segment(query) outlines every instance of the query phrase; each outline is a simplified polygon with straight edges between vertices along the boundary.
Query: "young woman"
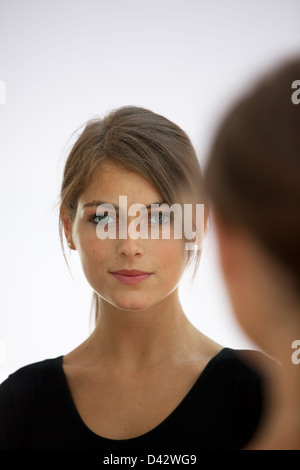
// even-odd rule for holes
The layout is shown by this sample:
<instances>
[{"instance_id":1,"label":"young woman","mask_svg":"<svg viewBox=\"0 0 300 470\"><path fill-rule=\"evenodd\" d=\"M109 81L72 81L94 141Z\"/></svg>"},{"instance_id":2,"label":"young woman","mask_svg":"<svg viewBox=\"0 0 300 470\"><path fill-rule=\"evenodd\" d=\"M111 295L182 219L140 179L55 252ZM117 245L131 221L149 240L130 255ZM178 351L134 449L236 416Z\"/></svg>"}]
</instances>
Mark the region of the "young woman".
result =
<instances>
[{"instance_id":1,"label":"young woman","mask_svg":"<svg viewBox=\"0 0 300 470\"><path fill-rule=\"evenodd\" d=\"M232 349L224 348L205 336L190 323L184 313L178 297L178 287L181 277L189 263L195 262L197 267L202 249L200 236L197 250L186 250L186 238L176 236L174 216L163 208L178 204L182 208L186 204L205 204L199 164L189 138L179 127L164 117L142 108L126 107L114 111L104 118L90 121L74 145L66 162L61 190L60 221L61 237L65 236L69 249L77 251L86 278L94 292L96 311L96 327L86 341L68 354L24 367L13 374L0 386L0 447L18 449L92 449L106 453L119 451L126 455L132 451L161 452L198 451L202 449L240 449L253 434L259 421L262 407L262 388L260 376ZM130 235L129 226L135 219L133 208L143 206L139 237ZM163 226L168 222L171 236L163 237ZM198 233L205 230L208 215L205 209L205 217ZM193 209L193 227L197 226L196 213ZM126 212L121 197L131 209ZM151 225L151 237L144 236ZM155 204L162 210L152 211Z\"/></svg>"},{"instance_id":2,"label":"young woman","mask_svg":"<svg viewBox=\"0 0 300 470\"><path fill-rule=\"evenodd\" d=\"M220 261L236 315L241 325L256 344L279 362L281 366L268 369L270 405L264 423L256 437L251 443L251 448L264 449L300 449L300 204L300 80L300 57L273 70L254 85L252 89L235 104L224 120L217 134L209 156L205 175L206 183L213 205L213 210L218 239Z\"/></svg>"}]
</instances>

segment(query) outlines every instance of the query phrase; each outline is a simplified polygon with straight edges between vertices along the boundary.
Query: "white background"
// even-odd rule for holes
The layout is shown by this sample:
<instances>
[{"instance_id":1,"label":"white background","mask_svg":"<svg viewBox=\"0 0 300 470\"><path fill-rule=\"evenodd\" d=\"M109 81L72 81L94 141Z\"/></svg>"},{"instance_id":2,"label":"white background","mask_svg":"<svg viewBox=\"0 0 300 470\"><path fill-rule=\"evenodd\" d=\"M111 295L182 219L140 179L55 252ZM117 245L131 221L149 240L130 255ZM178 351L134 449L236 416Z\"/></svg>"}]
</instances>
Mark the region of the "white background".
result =
<instances>
[{"instance_id":1,"label":"white background","mask_svg":"<svg viewBox=\"0 0 300 470\"><path fill-rule=\"evenodd\" d=\"M0 381L22 365L66 353L86 338L91 331L90 315L91 289L82 274L76 251L70 257L71 277L62 255L58 233L58 198L62 172L72 133L91 117L102 116L109 110L126 105L144 106L162 114L180 125L191 137L203 166L216 123L233 97L259 73L271 65L300 50L300 1L292 0L0 0L0 79L6 84L6 103L0 105L0 329ZM186 314L199 329L223 345L239 348L253 347L240 330L233 315L219 268L214 235L211 230L206 240L198 276L192 285L188 275L184 277L180 290L181 299Z\"/></svg>"}]
</instances>

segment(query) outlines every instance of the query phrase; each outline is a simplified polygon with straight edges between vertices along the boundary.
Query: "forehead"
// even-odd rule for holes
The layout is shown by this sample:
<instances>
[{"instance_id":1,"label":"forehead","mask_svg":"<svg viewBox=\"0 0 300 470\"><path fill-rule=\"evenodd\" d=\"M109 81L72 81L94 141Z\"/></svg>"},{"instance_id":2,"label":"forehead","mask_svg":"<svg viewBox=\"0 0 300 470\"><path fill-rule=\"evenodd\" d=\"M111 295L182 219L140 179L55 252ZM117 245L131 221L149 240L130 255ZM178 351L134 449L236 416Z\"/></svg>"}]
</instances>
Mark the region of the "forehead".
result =
<instances>
[{"instance_id":1,"label":"forehead","mask_svg":"<svg viewBox=\"0 0 300 470\"><path fill-rule=\"evenodd\" d=\"M153 202L152 199L155 200L163 198L155 186L143 176L134 171L125 168L115 164L105 162L98 167L93 173L85 190L79 198L79 203L85 204L89 199L92 200L96 199L106 201L113 204L117 202L120 195L128 197L128 201L132 200L135 203L140 203L147 204Z\"/></svg>"}]
</instances>

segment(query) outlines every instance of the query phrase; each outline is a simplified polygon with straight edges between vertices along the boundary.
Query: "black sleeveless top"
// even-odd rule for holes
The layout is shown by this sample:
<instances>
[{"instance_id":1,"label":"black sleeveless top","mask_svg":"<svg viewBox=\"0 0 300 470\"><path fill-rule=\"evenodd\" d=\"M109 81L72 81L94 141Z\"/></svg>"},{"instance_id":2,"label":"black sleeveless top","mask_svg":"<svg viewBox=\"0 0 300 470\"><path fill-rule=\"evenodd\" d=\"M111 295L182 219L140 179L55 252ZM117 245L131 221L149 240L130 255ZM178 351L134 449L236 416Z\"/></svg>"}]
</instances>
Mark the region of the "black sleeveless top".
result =
<instances>
[{"instance_id":1,"label":"black sleeveless top","mask_svg":"<svg viewBox=\"0 0 300 470\"><path fill-rule=\"evenodd\" d=\"M120 440L107 439L96 434L87 427L81 418L72 399L62 365L63 356L38 362L21 368L9 376L0 386L0 450L10 449L41 450L96 450L98 458L102 456L113 459L117 455L128 456L136 452L155 455L160 453L177 455L181 452L197 454L200 450L227 449L240 449L246 444L253 434L260 420L263 407L263 394L262 379L258 373L242 360L237 350L225 348L211 359L190 390L172 413L152 430L135 438Z\"/></svg>"}]
</instances>

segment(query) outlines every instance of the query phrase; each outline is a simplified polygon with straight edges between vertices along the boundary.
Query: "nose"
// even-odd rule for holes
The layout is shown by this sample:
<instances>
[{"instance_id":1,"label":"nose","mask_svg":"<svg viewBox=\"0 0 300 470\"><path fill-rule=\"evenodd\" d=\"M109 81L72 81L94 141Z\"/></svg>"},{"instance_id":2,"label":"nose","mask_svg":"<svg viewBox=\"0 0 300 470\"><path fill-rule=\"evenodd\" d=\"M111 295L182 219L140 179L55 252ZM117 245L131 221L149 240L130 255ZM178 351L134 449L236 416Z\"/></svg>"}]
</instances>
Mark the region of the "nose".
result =
<instances>
[{"instance_id":1,"label":"nose","mask_svg":"<svg viewBox=\"0 0 300 470\"><path fill-rule=\"evenodd\" d=\"M118 239L117 244L118 242L118 246L117 250L119 255L125 257L131 258L135 257L139 257L143 255L144 251L143 240L139 239L134 239L127 235L127 238L123 239Z\"/></svg>"}]
</instances>

